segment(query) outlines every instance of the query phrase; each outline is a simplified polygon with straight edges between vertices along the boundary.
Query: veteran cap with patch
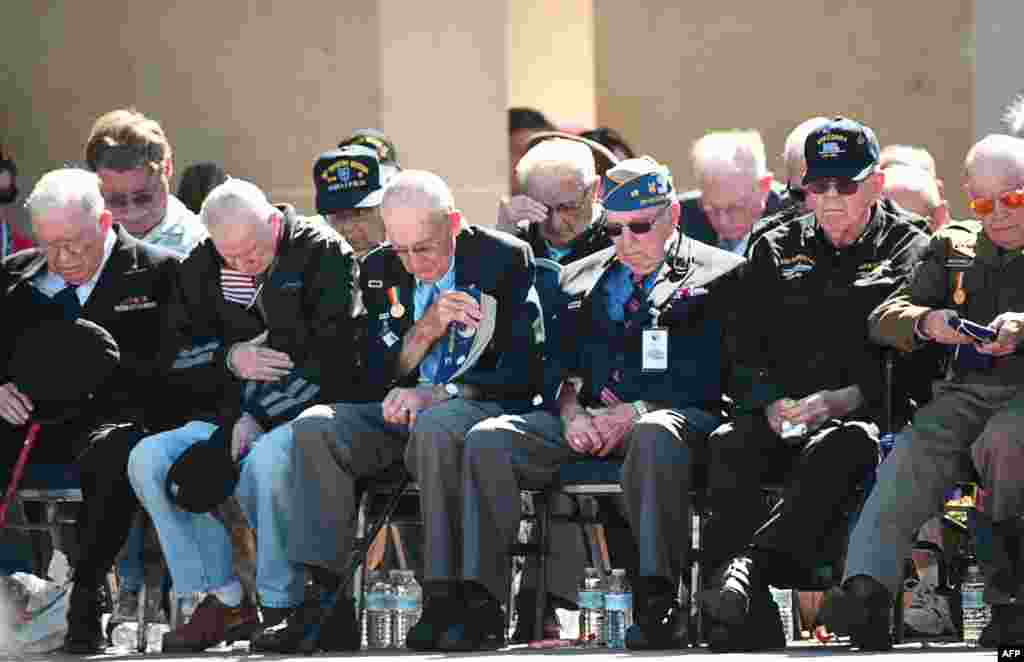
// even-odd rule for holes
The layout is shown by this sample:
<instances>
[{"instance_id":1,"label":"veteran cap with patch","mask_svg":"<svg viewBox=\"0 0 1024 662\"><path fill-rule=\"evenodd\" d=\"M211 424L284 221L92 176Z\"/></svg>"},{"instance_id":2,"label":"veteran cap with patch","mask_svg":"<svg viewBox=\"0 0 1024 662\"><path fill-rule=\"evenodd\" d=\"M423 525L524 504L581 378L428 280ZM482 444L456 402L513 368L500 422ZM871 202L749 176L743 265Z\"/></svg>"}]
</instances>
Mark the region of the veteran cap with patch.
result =
<instances>
[{"instance_id":1,"label":"veteran cap with patch","mask_svg":"<svg viewBox=\"0 0 1024 662\"><path fill-rule=\"evenodd\" d=\"M369 128L358 130L337 145L340 149L350 145L359 145L373 149L376 153L381 164L394 166L400 170L397 151L392 141L382 132L376 129Z\"/></svg>"},{"instance_id":2,"label":"veteran cap with patch","mask_svg":"<svg viewBox=\"0 0 1024 662\"><path fill-rule=\"evenodd\" d=\"M642 157L623 160L607 171L602 182L602 204L607 211L614 212L634 211L646 208L662 205L674 199L674 190L671 173L667 167L658 163L648 155Z\"/></svg>"},{"instance_id":3,"label":"veteran cap with patch","mask_svg":"<svg viewBox=\"0 0 1024 662\"><path fill-rule=\"evenodd\" d=\"M849 118L835 117L810 133L805 142L805 154L807 169L802 182L806 185L816 180L830 178L861 181L873 172L879 158L880 148L874 132L869 128Z\"/></svg>"},{"instance_id":4,"label":"veteran cap with patch","mask_svg":"<svg viewBox=\"0 0 1024 662\"><path fill-rule=\"evenodd\" d=\"M346 209L377 207L383 198L383 189L396 171L396 167L380 163L376 152L370 148L357 145L350 145L342 148L328 151L321 154L314 165L313 176L316 189L316 209L319 214L326 214Z\"/></svg>"}]
</instances>

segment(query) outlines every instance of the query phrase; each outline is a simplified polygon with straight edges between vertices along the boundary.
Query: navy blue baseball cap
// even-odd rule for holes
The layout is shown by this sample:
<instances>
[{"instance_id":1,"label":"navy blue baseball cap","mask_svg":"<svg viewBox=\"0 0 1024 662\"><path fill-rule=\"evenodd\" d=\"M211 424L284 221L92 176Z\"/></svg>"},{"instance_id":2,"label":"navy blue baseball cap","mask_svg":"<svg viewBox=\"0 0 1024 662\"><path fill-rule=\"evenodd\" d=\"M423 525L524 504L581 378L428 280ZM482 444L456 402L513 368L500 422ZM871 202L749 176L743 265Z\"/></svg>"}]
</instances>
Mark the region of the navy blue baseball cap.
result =
<instances>
[{"instance_id":1,"label":"navy blue baseball cap","mask_svg":"<svg viewBox=\"0 0 1024 662\"><path fill-rule=\"evenodd\" d=\"M357 145L351 145L328 151L321 154L314 165L313 176L316 192L316 211L323 215L345 209L376 207L382 201L384 188L397 169L393 166L380 163L376 151L368 147Z\"/></svg>"},{"instance_id":2,"label":"navy blue baseball cap","mask_svg":"<svg viewBox=\"0 0 1024 662\"><path fill-rule=\"evenodd\" d=\"M860 181L868 177L874 170L879 160L880 149L878 141L872 130L856 121L845 117L835 117L817 128L809 134L805 142L805 154L807 169L803 179L804 186L818 179L840 179Z\"/></svg>"}]
</instances>

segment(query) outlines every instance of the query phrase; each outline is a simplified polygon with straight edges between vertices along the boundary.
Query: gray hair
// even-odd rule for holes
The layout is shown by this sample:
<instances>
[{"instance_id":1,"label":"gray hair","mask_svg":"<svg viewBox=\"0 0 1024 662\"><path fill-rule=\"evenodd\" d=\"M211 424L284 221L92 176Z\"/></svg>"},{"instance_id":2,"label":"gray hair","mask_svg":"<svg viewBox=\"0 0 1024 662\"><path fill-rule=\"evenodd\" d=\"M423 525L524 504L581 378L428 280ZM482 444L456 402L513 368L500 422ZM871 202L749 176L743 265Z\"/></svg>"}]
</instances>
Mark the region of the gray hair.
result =
<instances>
[{"instance_id":1,"label":"gray hair","mask_svg":"<svg viewBox=\"0 0 1024 662\"><path fill-rule=\"evenodd\" d=\"M454 200L451 190L441 177L431 172L420 170L403 170L392 179L385 188L381 204L382 215L386 210L396 208L408 208L421 209L431 212L448 212L454 210Z\"/></svg>"},{"instance_id":2,"label":"gray hair","mask_svg":"<svg viewBox=\"0 0 1024 662\"><path fill-rule=\"evenodd\" d=\"M974 171L979 160L996 167L1008 170L1018 175L1024 175L1024 139L1001 134L990 134L974 145L969 151L965 160L965 167L968 172L968 177Z\"/></svg>"},{"instance_id":3,"label":"gray hair","mask_svg":"<svg viewBox=\"0 0 1024 662\"><path fill-rule=\"evenodd\" d=\"M562 138L554 138L541 141L527 152L516 165L515 170L522 189L526 190L530 177L536 174L547 174L558 177L569 175L576 177L584 188L588 187L598 179L593 151L583 143Z\"/></svg>"},{"instance_id":4,"label":"gray hair","mask_svg":"<svg viewBox=\"0 0 1024 662\"><path fill-rule=\"evenodd\" d=\"M753 179L759 179L768 174L765 149L760 133L756 130L715 132L707 134L695 142L691 151L692 166L698 181L709 176L724 174L747 174Z\"/></svg>"},{"instance_id":5,"label":"gray hair","mask_svg":"<svg viewBox=\"0 0 1024 662\"><path fill-rule=\"evenodd\" d=\"M907 145L895 144L886 146L881 152L878 165L880 169L887 169L892 166L901 165L916 167L924 170L933 177L937 176L936 164L933 156L925 148Z\"/></svg>"},{"instance_id":6,"label":"gray hair","mask_svg":"<svg viewBox=\"0 0 1024 662\"><path fill-rule=\"evenodd\" d=\"M810 133L829 120L821 115L806 120L797 125L788 135L785 141L782 155L786 174L787 183L801 179L806 168L805 153L805 143Z\"/></svg>"},{"instance_id":7,"label":"gray hair","mask_svg":"<svg viewBox=\"0 0 1024 662\"><path fill-rule=\"evenodd\" d=\"M899 163L885 168L885 175L883 191L883 197L890 197L893 191L905 191L919 197L929 209L933 209L942 203L941 197L935 177L922 168L912 165L908 165Z\"/></svg>"},{"instance_id":8,"label":"gray hair","mask_svg":"<svg viewBox=\"0 0 1024 662\"><path fill-rule=\"evenodd\" d=\"M275 211L262 190L248 181L232 178L212 189L204 201L200 211L200 219L207 228L211 229L226 223L266 221Z\"/></svg>"},{"instance_id":9,"label":"gray hair","mask_svg":"<svg viewBox=\"0 0 1024 662\"><path fill-rule=\"evenodd\" d=\"M105 206L100 190L100 180L96 174L80 168L63 168L48 172L39 179L23 205L33 220L53 210L66 208L77 204L84 215L98 223Z\"/></svg>"},{"instance_id":10,"label":"gray hair","mask_svg":"<svg viewBox=\"0 0 1024 662\"><path fill-rule=\"evenodd\" d=\"M1024 94L1015 98L1006 109L1003 118L1004 121L1012 133L1017 136L1021 136L1024 131Z\"/></svg>"}]
</instances>

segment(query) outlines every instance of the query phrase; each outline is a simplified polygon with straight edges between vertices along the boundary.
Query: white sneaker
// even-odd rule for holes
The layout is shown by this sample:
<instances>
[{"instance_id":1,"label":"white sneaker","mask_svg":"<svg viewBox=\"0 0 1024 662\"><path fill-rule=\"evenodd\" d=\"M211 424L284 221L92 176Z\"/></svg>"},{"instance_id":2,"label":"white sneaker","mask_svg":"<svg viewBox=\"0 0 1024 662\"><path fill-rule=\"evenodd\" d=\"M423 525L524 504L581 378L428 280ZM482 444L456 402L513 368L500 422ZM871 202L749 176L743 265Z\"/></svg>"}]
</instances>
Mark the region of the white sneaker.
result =
<instances>
[{"instance_id":1,"label":"white sneaker","mask_svg":"<svg viewBox=\"0 0 1024 662\"><path fill-rule=\"evenodd\" d=\"M948 598L938 595L934 587L915 578L910 578L905 581L904 590L911 594L911 601L910 606L904 609L904 624L920 634L935 636L946 634L952 634L955 630L952 620Z\"/></svg>"}]
</instances>

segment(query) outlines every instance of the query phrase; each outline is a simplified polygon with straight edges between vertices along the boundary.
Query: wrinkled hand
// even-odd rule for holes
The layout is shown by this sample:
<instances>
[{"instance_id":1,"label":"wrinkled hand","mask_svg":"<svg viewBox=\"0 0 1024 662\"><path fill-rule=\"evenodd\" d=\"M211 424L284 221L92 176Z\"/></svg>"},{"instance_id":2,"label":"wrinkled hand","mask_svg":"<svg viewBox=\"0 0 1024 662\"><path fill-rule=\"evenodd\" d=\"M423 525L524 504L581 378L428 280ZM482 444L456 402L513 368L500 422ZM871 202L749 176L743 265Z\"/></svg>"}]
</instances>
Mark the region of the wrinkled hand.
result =
<instances>
[{"instance_id":1,"label":"wrinkled hand","mask_svg":"<svg viewBox=\"0 0 1024 662\"><path fill-rule=\"evenodd\" d=\"M233 427L231 442L231 454L233 461L237 462L246 455L257 440L265 431L255 418L247 413L243 413Z\"/></svg>"},{"instance_id":2,"label":"wrinkled hand","mask_svg":"<svg viewBox=\"0 0 1024 662\"><path fill-rule=\"evenodd\" d=\"M382 401L382 412L384 420L389 423L397 425L406 425L411 428L414 424L419 412L435 404L435 397L431 386L420 386L412 388L393 388Z\"/></svg>"},{"instance_id":3,"label":"wrinkled hand","mask_svg":"<svg viewBox=\"0 0 1024 662\"><path fill-rule=\"evenodd\" d=\"M602 447L605 443L601 433L595 426L593 416L581 408L564 425L564 437L571 448L578 453L586 455L592 454L593 449Z\"/></svg>"},{"instance_id":4,"label":"wrinkled hand","mask_svg":"<svg viewBox=\"0 0 1024 662\"><path fill-rule=\"evenodd\" d=\"M430 330L430 337L435 340L446 334L449 326L453 322L459 323L471 328L478 328L482 317L482 311L478 302L468 293L457 291L449 291L439 296L428 309L421 320Z\"/></svg>"},{"instance_id":5,"label":"wrinkled hand","mask_svg":"<svg viewBox=\"0 0 1024 662\"><path fill-rule=\"evenodd\" d=\"M0 386L0 418L15 426L22 425L28 422L34 407L30 399L20 391L14 383L7 383Z\"/></svg>"},{"instance_id":6,"label":"wrinkled hand","mask_svg":"<svg viewBox=\"0 0 1024 662\"><path fill-rule=\"evenodd\" d=\"M954 331L949 325L949 319L958 315L955 311L947 309L930 310L926 315L921 325L923 331L928 338L935 342L948 345L965 344L971 344L975 342L971 337Z\"/></svg>"},{"instance_id":7,"label":"wrinkled hand","mask_svg":"<svg viewBox=\"0 0 1024 662\"><path fill-rule=\"evenodd\" d=\"M994 329L998 334L995 341L978 345L977 349L979 353L988 354L994 356L1002 356L1014 353L1018 345L1024 337L1024 314L1008 312L997 316L988 326Z\"/></svg>"},{"instance_id":8,"label":"wrinkled hand","mask_svg":"<svg viewBox=\"0 0 1024 662\"><path fill-rule=\"evenodd\" d=\"M635 421L635 411L631 404L626 403L616 405L603 410L595 415L593 419L594 426L601 434L604 441L600 448L592 449L591 454L600 457L605 457L621 446L626 436L633 428Z\"/></svg>"},{"instance_id":9,"label":"wrinkled hand","mask_svg":"<svg viewBox=\"0 0 1024 662\"><path fill-rule=\"evenodd\" d=\"M519 221L524 220L531 222L542 222L547 218L548 212L547 206L525 195L517 195L508 199L502 198L499 203L498 229L507 229L515 227Z\"/></svg>"},{"instance_id":10,"label":"wrinkled hand","mask_svg":"<svg viewBox=\"0 0 1024 662\"><path fill-rule=\"evenodd\" d=\"M268 334L264 333L251 340L233 345L229 354L229 362L233 371L242 378L248 380L271 382L276 381L289 374L294 365L287 354L264 346Z\"/></svg>"},{"instance_id":11,"label":"wrinkled hand","mask_svg":"<svg viewBox=\"0 0 1024 662\"><path fill-rule=\"evenodd\" d=\"M796 415L798 409L796 400L791 398L783 398L770 403L764 410L769 426L777 435L782 436L783 430L783 423L786 421L792 422L792 418Z\"/></svg>"}]
</instances>

